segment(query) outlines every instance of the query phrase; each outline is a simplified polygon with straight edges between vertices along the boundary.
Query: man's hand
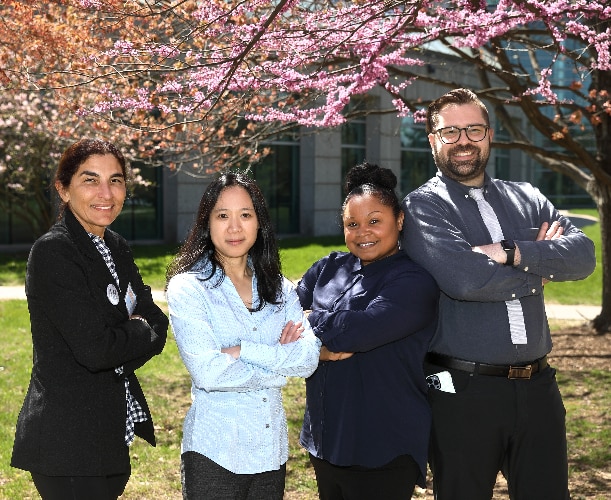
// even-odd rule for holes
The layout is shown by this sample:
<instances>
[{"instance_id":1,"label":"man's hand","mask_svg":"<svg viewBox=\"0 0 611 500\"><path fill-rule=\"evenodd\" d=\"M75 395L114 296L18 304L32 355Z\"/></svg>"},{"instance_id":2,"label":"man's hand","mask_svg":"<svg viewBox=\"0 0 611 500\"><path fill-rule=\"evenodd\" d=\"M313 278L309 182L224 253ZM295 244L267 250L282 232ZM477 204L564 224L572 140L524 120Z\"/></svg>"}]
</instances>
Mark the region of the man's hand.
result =
<instances>
[{"instance_id":1,"label":"man's hand","mask_svg":"<svg viewBox=\"0 0 611 500\"><path fill-rule=\"evenodd\" d=\"M502 265L506 264L507 257L505 252L502 247L501 243L493 243L491 244L476 246L472 247L472 251L478 253L485 254L492 260ZM516 258L518 252L517 245L516 247Z\"/></svg>"},{"instance_id":2,"label":"man's hand","mask_svg":"<svg viewBox=\"0 0 611 500\"><path fill-rule=\"evenodd\" d=\"M492 260L503 266L507 260L507 256L500 242L491 244L472 247L472 251L486 255ZM563 234L563 229L558 221L554 221L551 225L547 222L542 223L537 235L536 241L549 240L559 239ZM518 266L521 261L521 255L517 242L514 257L514 266Z\"/></svg>"},{"instance_id":3,"label":"man's hand","mask_svg":"<svg viewBox=\"0 0 611 500\"><path fill-rule=\"evenodd\" d=\"M507 263L507 255L500 242L486 245L472 247L472 251L479 253L485 254L492 260L499 264L504 265ZM518 245L516 243L513 266L518 266L521 260L521 256Z\"/></svg>"},{"instance_id":4,"label":"man's hand","mask_svg":"<svg viewBox=\"0 0 611 500\"><path fill-rule=\"evenodd\" d=\"M554 221L551 225L547 222L542 223L535 241L552 240L560 238L563 234L563 229L558 221ZM542 285L545 286L550 280L542 277Z\"/></svg>"},{"instance_id":5,"label":"man's hand","mask_svg":"<svg viewBox=\"0 0 611 500\"><path fill-rule=\"evenodd\" d=\"M554 221L551 225L547 222L542 223L536 238L536 241L547 240L552 240L560 238L563 234L563 229L558 221Z\"/></svg>"}]
</instances>

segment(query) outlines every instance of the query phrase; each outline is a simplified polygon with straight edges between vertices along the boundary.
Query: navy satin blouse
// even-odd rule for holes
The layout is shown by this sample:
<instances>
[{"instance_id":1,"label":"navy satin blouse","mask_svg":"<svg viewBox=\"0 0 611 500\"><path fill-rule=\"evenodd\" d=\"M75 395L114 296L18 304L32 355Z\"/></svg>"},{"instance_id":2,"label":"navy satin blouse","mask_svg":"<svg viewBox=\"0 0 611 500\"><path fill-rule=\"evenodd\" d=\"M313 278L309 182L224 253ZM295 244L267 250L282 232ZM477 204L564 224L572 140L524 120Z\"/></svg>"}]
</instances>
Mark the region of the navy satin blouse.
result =
<instances>
[{"instance_id":1,"label":"navy satin blouse","mask_svg":"<svg viewBox=\"0 0 611 500\"><path fill-rule=\"evenodd\" d=\"M355 352L353 356L345 360L320 362L316 372L306 380L307 401L300 442L313 455L339 466L354 465L377 468L401 455L410 454L419 464L422 474L420 484L424 485L431 415L426 396L427 388L422 366L424 357L435 329L439 291L431 275L401 252L362 267L359 259L350 253L334 252L313 265L304 275L297 288L302 307L312 311L308 318L316 335L329 350L335 352Z\"/></svg>"}]
</instances>

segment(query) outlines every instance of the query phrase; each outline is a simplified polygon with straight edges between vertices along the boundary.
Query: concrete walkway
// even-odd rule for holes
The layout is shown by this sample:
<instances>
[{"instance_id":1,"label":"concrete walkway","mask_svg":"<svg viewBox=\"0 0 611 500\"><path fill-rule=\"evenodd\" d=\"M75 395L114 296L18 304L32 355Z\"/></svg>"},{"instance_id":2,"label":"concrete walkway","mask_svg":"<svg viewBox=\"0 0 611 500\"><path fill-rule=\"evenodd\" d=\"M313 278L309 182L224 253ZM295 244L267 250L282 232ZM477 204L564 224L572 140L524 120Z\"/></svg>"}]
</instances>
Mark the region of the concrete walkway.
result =
<instances>
[{"instance_id":1,"label":"concrete walkway","mask_svg":"<svg viewBox=\"0 0 611 500\"><path fill-rule=\"evenodd\" d=\"M546 311L549 319L575 320L581 320L585 321L594 319L600 312L600 306L578 305L546 304ZM17 299L26 299L24 286L0 286L0 300ZM156 302L165 303L165 296L163 290L153 290L153 297Z\"/></svg>"}]
</instances>

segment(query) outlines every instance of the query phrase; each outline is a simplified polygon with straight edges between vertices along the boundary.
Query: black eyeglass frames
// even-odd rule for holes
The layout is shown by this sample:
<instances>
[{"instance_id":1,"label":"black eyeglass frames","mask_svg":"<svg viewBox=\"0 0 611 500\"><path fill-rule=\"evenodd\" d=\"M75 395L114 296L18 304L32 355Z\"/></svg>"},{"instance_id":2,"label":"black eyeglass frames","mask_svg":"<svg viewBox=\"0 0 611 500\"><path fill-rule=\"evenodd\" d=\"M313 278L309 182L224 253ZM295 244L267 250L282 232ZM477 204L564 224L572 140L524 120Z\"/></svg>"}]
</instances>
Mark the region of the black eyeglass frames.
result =
<instances>
[{"instance_id":1,"label":"black eyeglass frames","mask_svg":"<svg viewBox=\"0 0 611 500\"><path fill-rule=\"evenodd\" d=\"M486 137L489 126L482 124L477 124L471 125L462 128L451 126L438 129L433 132L438 135L443 143L448 144L452 144L459 141L463 130L464 130L467 138L473 142L480 142Z\"/></svg>"}]
</instances>

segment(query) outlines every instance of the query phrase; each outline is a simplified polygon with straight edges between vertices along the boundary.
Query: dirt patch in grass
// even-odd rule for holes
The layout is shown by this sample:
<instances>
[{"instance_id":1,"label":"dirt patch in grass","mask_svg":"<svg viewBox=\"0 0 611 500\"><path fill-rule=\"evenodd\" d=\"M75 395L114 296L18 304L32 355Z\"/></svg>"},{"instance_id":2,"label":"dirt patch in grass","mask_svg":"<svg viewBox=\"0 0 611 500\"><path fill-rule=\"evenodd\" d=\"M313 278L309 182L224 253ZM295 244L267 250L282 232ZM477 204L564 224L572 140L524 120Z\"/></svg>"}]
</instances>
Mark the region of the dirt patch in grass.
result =
<instances>
[{"instance_id":1,"label":"dirt patch in grass","mask_svg":"<svg viewBox=\"0 0 611 500\"><path fill-rule=\"evenodd\" d=\"M587 323L568 325L553 333L554 348L549 358L551 363L560 373L581 372L585 370L608 370L611 362L611 334L601 335L595 335Z\"/></svg>"},{"instance_id":2,"label":"dirt patch in grass","mask_svg":"<svg viewBox=\"0 0 611 500\"><path fill-rule=\"evenodd\" d=\"M573 500L607 500L611 491L611 450L609 444L610 433L609 422L611 416L610 397L611 373L609 369L611 361L611 334L598 335L593 332L588 323L568 325L553 332L554 348L549 358L551 363L557 370L564 402L567 409L567 418L570 479L570 489ZM581 424L587 427L584 431L568 422Z\"/></svg>"}]
</instances>

